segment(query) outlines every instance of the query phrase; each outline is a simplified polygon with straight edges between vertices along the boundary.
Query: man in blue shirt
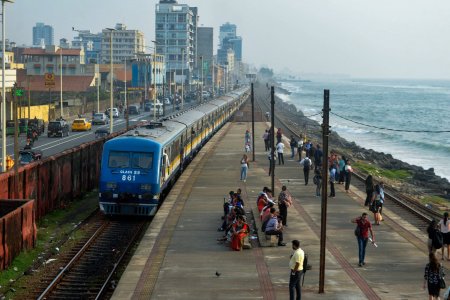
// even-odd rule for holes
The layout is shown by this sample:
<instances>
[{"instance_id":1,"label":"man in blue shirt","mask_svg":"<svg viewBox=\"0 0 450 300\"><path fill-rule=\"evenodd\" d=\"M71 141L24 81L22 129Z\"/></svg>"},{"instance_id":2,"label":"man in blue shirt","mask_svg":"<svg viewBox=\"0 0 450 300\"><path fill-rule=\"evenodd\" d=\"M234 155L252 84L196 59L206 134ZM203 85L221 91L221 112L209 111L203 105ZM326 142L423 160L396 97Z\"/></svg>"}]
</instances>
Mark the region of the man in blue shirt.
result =
<instances>
[{"instance_id":1,"label":"man in blue shirt","mask_svg":"<svg viewBox=\"0 0 450 300\"><path fill-rule=\"evenodd\" d=\"M266 225L265 234L268 235L277 235L278 239L278 246L286 246L286 245L283 241L283 234L282 229L283 229L282 225L278 220L278 213L276 210L276 208L272 207L270 211L270 218Z\"/></svg>"}]
</instances>

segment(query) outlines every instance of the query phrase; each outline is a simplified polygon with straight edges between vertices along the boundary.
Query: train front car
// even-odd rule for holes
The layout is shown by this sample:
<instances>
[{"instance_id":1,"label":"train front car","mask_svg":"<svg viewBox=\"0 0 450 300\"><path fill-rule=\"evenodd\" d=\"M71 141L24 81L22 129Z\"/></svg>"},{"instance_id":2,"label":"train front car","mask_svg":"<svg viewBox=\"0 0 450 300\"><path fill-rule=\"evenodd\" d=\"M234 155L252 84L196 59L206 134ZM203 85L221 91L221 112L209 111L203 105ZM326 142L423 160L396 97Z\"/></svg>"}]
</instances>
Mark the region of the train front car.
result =
<instances>
[{"instance_id":1,"label":"train front car","mask_svg":"<svg viewBox=\"0 0 450 300\"><path fill-rule=\"evenodd\" d=\"M99 189L99 200L100 210L107 215L132 215L151 216L155 214L159 201L160 188L158 174L160 173L161 147L159 143L147 138L137 137L121 136L109 141L104 145Z\"/></svg>"}]
</instances>

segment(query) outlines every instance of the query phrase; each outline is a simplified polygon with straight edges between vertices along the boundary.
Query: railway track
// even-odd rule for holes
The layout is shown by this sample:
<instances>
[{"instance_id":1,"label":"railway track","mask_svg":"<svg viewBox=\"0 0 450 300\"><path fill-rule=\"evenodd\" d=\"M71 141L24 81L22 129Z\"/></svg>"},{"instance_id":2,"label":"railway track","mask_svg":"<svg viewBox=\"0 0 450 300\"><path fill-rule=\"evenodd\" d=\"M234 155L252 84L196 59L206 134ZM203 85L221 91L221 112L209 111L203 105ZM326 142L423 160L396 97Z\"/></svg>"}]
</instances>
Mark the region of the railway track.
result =
<instances>
[{"instance_id":1,"label":"railway track","mask_svg":"<svg viewBox=\"0 0 450 300\"><path fill-rule=\"evenodd\" d=\"M385 185L385 200L384 207L394 212L421 230L425 231L429 223L432 219L438 219L442 218L442 213L427 207L418 202L417 200L409 196L403 194L390 187ZM281 127L284 131L285 136L293 135L298 139L301 134L298 127L295 127L300 125L295 120L299 117L287 111L278 111L275 115L275 127ZM352 178L352 185L358 189L365 192L365 177L367 176L354 171ZM265 99L268 97L263 96L261 97L257 97L255 102L262 111L270 111L269 101L260 101ZM319 137L322 134L314 134ZM317 127L317 131L320 131L319 127Z\"/></svg>"},{"instance_id":2,"label":"railway track","mask_svg":"<svg viewBox=\"0 0 450 300\"><path fill-rule=\"evenodd\" d=\"M106 293L115 287L111 281L117 269L130 249L134 244L137 238L148 221L142 220L133 221L125 220L110 220L104 219L98 222L92 227L89 239L83 243L79 243L68 255L72 257L69 262L65 265L55 277L49 277L41 283L45 286L39 293L36 298L39 299L101 299Z\"/></svg>"}]
</instances>

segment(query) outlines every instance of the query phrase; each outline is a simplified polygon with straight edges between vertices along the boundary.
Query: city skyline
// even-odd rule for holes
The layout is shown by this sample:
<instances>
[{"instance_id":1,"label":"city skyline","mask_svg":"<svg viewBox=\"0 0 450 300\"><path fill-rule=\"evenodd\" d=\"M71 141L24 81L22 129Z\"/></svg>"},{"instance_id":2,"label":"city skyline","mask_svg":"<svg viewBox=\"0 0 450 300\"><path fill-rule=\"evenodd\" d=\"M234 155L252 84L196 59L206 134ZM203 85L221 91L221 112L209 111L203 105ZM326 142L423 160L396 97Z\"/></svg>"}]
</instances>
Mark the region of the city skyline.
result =
<instances>
[{"instance_id":1,"label":"city skyline","mask_svg":"<svg viewBox=\"0 0 450 300\"><path fill-rule=\"evenodd\" d=\"M213 3L203 0L179 1L177 2L199 8L199 26L214 27L214 54L217 50L219 26L227 22L237 24L237 34L244 39L243 60L258 67L267 66L279 71L287 68L297 73L347 74L354 77L395 78L435 78L450 79L450 62L447 58L450 47L450 41L446 38L450 22L450 3L443 0L434 1L432 6L424 0L401 0L394 2L383 0L373 2L366 0L323 1L319 3L311 0L304 1L282 0L276 2L277 8L273 8L274 2L250 0L243 1L233 0L217 0ZM6 3L6 38L19 44L31 44L31 29L37 21L53 26L55 31L55 42L64 37L71 41L76 34L71 27L98 32L117 23L124 23L129 28L143 31L147 44L154 38L154 9L158 1L135 0L131 4L140 9L123 9L123 3L116 0L112 0L93 7L91 2L81 0L75 5L56 1L44 0L37 3L27 3L23 2ZM50 15L48 7L53 7Z\"/></svg>"}]
</instances>

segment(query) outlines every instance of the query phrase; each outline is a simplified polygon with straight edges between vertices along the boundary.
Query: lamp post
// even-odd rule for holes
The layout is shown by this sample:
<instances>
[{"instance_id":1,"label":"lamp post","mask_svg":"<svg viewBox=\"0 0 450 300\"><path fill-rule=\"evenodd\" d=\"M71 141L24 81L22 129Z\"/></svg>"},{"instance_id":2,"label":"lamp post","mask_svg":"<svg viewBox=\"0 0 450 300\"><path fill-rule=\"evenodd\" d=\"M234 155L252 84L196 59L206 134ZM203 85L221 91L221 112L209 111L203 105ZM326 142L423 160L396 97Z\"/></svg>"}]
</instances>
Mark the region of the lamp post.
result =
<instances>
[{"instance_id":1,"label":"lamp post","mask_svg":"<svg viewBox=\"0 0 450 300\"><path fill-rule=\"evenodd\" d=\"M106 28L110 33L110 111L109 115L110 119L110 134L114 133L113 132L113 84L114 75L113 72L113 38L112 40L113 31L115 31L115 29L111 28Z\"/></svg>"},{"instance_id":2,"label":"lamp post","mask_svg":"<svg viewBox=\"0 0 450 300\"><path fill-rule=\"evenodd\" d=\"M62 53L63 49L64 48L60 47L60 115L62 119L63 115L63 88L62 69L62 57L63 59Z\"/></svg>"},{"instance_id":3,"label":"lamp post","mask_svg":"<svg viewBox=\"0 0 450 300\"><path fill-rule=\"evenodd\" d=\"M2 0L2 106L1 110L2 130L2 170L4 173L7 169L6 162L6 98L5 75L5 37L5 2L13 3L13 0Z\"/></svg>"},{"instance_id":4,"label":"lamp post","mask_svg":"<svg viewBox=\"0 0 450 300\"><path fill-rule=\"evenodd\" d=\"M183 48L181 48L182 60L181 73L182 77L181 88L181 107L182 111L184 107L184 74L184 66L185 68L184 61L184 55L185 49Z\"/></svg>"},{"instance_id":5,"label":"lamp post","mask_svg":"<svg viewBox=\"0 0 450 300\"><path fill-rule=\"evenodd\" d=\"M203 87L204 83L203 68L203 56L200 56L201 66L200 65L201 69L201 102L203 102Z\"/></svg>"},{"instance_id":6,"label":"lamp post","mask_svg":"<svg viewBox=\"0 0 450 300\"><path fill-rule=\"evenodd\" d=\"M156 91L157 93L156 84L156 46L158 43L154 40L152 40L152 43L154 43L153 64L152 62L153 72L153 94L154 112L154 119L156 122ZM158 109L158 114L159 112L159 107Z\"/></svg>"}]
</instances>

